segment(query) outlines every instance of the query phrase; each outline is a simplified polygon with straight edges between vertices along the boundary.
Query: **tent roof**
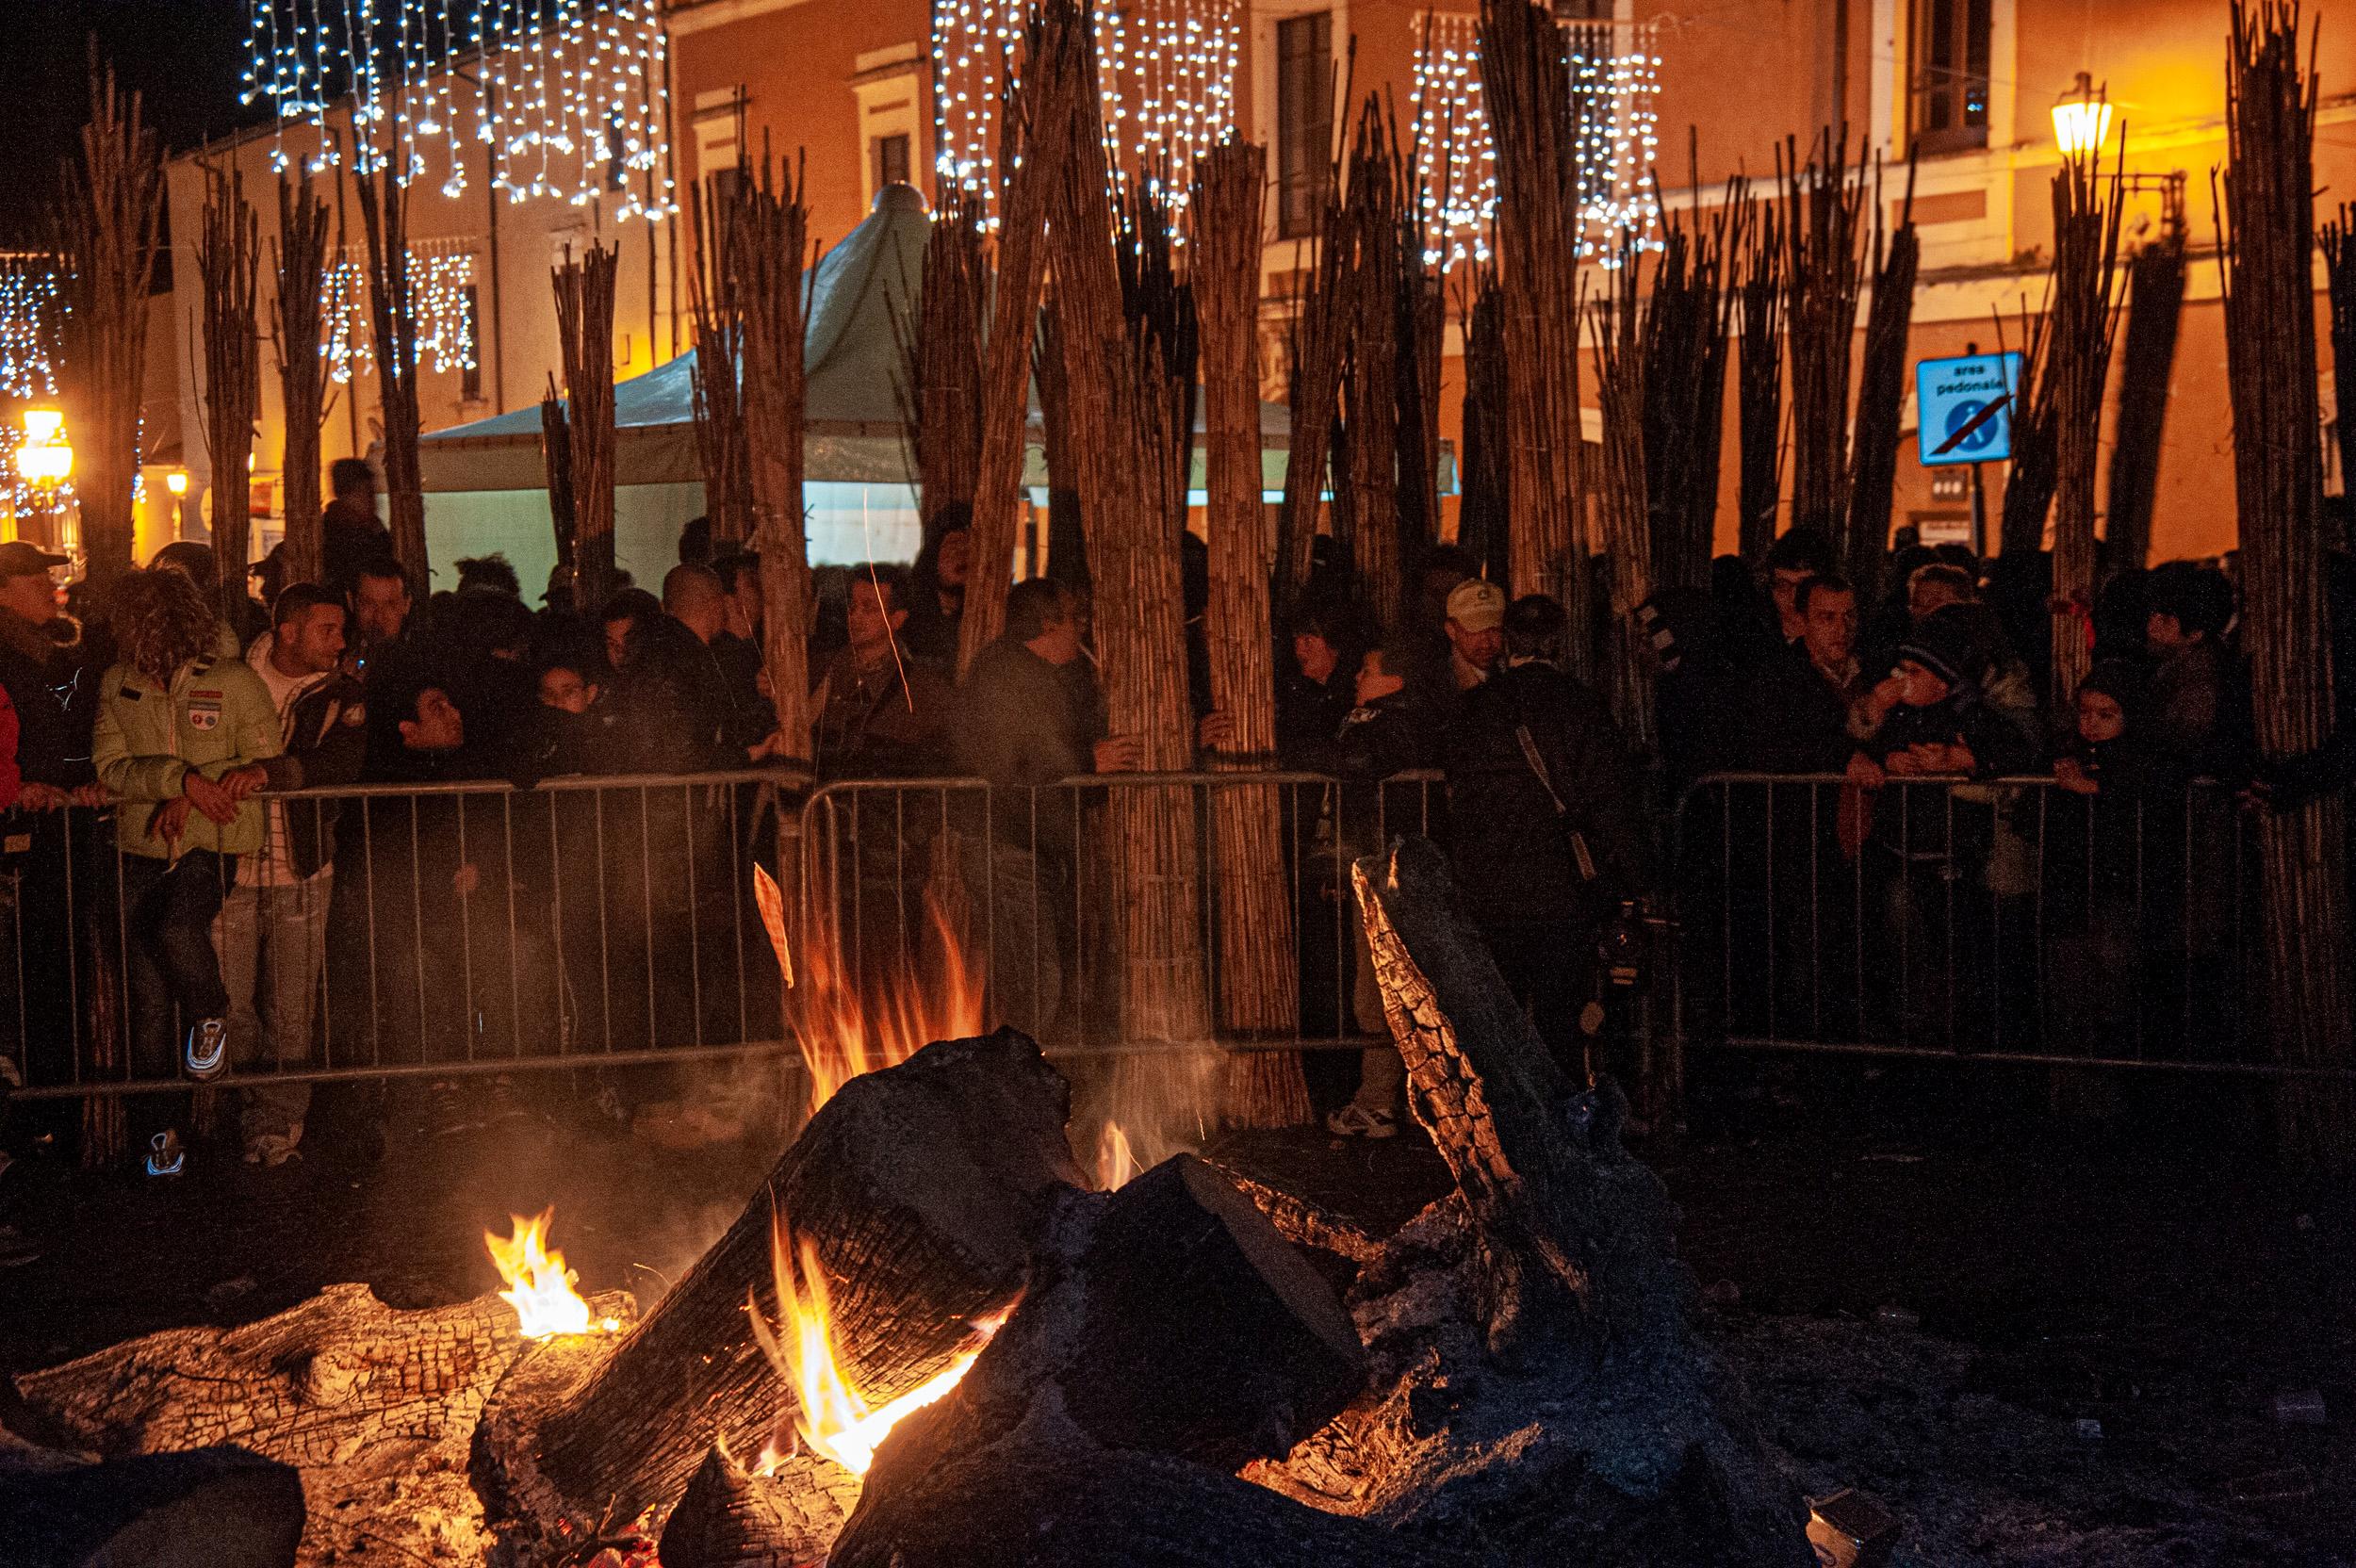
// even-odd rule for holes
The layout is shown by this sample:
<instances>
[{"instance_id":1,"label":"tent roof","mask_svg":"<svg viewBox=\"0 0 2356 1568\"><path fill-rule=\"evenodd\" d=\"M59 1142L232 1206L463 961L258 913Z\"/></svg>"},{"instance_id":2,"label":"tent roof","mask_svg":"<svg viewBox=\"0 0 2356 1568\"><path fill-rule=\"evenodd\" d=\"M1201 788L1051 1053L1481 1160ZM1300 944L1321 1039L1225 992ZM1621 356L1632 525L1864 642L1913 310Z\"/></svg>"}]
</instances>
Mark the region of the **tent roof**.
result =
<instances>
[{"instance_id":1,"label":"tent roof","mask_svg":"<svg viewBox=\"0 0 2356 1568\"><path fill-rule=\"evenodd\" d=\"M901 361L899 320L911 315L931 220L922 197L912 187L892 184L878 193L871 214L822 257L816 269L805 353L808 477L813 480L875 483L910 483L898 387ZM694 350L614 386L618 483L698 482L702 476L693 431ZM425 489L435 492L543 488L540 410L535 406L425 435L420 443ZM1261 406L1263 449L1279 452L1289 446L1289 414L1283 404ZM1033 397L1028 482L1046 482L1037 433L1040 417ZM1263 459L1273 486L1282 486L1282 456Z\"/></svg>"}]
</instances>

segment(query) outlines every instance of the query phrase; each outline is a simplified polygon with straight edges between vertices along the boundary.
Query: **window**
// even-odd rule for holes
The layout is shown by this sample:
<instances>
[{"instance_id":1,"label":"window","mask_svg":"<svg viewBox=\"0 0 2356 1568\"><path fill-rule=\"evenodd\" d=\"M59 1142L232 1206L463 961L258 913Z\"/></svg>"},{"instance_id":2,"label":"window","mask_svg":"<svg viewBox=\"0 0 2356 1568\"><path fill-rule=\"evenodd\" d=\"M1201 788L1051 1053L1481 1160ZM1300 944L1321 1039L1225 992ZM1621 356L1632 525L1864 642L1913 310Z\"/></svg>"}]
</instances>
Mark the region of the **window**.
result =
<instances>
[{"instance_id":1,"label":"window","mask_svg":"<svg viewBox=\"0 0 2356 1568\"><path fill-rule=\"evenodd\" d=\"M1278 21L1276 31L1277 57L1278 230L1280 237L1298 238L1313 234L1327 193L1332 162L1333 77L1331 13L1321 11Z\"/></svg>"},{"instance_id":2,"label":"window","mask_svg":"<svg viewBox=\"0 0 2356 1568\"><path fill-rule=\"evenodd\" d=\"M1981 149L1988 145L1989 65L1992 0L1916 0L1913 38L1911 133L1915 146L1922 153L1934 154Z\"/></svg>"},{"instance_id":3,"label":"window","mask_svg":"<svg viewBox=\"0 0 2356 1568\"><path fill-rule=\"evenodd\" d=\"M911 137L905 132L874 138L872 145L875 188L879 189L889 185L910 183Z\"/></svg>"}]
</instances>

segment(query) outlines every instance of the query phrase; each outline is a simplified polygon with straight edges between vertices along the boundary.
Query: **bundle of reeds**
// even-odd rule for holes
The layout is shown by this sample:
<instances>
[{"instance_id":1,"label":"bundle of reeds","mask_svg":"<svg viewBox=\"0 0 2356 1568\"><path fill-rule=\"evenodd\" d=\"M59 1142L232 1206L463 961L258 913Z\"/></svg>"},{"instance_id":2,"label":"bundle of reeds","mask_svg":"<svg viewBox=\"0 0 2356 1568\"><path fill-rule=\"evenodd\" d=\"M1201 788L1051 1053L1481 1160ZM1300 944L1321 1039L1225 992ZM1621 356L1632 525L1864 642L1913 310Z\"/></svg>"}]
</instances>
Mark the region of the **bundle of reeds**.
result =
<instances>
[{"instance_id":1,"label":"bundle of reeds","mask_svg":"<svg viewBox=\"0 0 2356 1568\"><path fill-rule=\"evenodd\" d=\"M1783 465L1783 364L1785 213L1779 204L1750 198L1745 186L1734 290L1739 297L1741 317L1738 371L1738 548L1743 559L1756 564L1762 560L1776 536Z\"/></svg>"},{"instance_id":2,"label":"bundle of reeds","mask_svg":"<svg viewBox=\"0 0 2356 1568\"><path fill-rule=\"evenodd\" d=\"M1337 419L1354 303L1349 263L1348 233L1340 201L1338 171L1329 170L1312 234L1297 247L1293 291L1287 340L1290 425L1288 466L1277 532L1279 613L1288 613L1299 592L1306 584L1330 473L1333 472L1333 433Z\"/></svg>"},{"instance_id":3,"label":"bundle of reeds","mask_svg":"<svg viewBox=\"0 0 2356 1568\"><path fill-rule=\"evenodd\" d=\"M294 177L279 175L279 225L273 336L284 416L283 516L288 581L319 581L323 574L321 432L325 412L323 288L328 252L329 211L305 172Z\"/></svg>"},{"instance_id":4,"label":"bundle of reeds","mask_svg":"<svg viewBox=\"0 0 2356 1568\"><path fill-rule=\"evenodd\" d=\"M1165 355L1164 328L1173 305L1153 294L1169 277L1158 266L1141 273L1126 297L1111 204L1100 102L1091 90L1074 95L1052 223L1059 318L1068 379L1069 427L1094 584L1096 648L1111 733L1136 739L1147 772L1184 771L1192 764L1194 725L1188 699L1180 560L1186 451ZM1131 1041L1198 1042L1208 1037L1209 1017L1194 796L1181 785L1110 789L1104 814L1121 1033ZM1042 9L1048 28L1071 26L1079 40L1084 81L1095 81L1095 48L1084 8L1071 0L1049 0ZM1149 188L1129 193L1133 212L1160 201Z\"/></svg>"},{"instance_id":5,"label":"bundle of reeds","mask_svg":"<svg viewBox=\"0 0 2356 1568\"><path fill-rule=\"evenodd\" d=\"M2173 201L2160 234L2139 247L2128 264L2129 292L2120 347L2120 384L2108 472L2104 561L2111 571L2141 569L2148 559L2168 394L2184 290L2185 236L2181 201ZM2335 373L2356 383L2356 255L2349 255L2351 270L2348 280L2348 353L2335 356ZM2356 425L2340 422L2343 454L2356 439ZM2334 343L2339 343L2341 309L2334 285Z\"/></svg>"},{"instance_id":6,"label":"bundle of reeds","mask_svg":"<svg viewBox=\"0 0 2356 1568\"><path fill-rule=\"evenodd\" d=\"M1843 558L1860 604L1880 603L1890 537L1907 368L1909 327L1921 248L1912 216L1917 164L1909 157L1904 196L1893 222L1882 193L1882 170L1877 160L1874 174L1873 273L1850 451L1851 467Z\"/></svg>"},{"instance_id":7,"label":"bundle of reeds","mask_svg":"<svg viewBox=\"0 0 2356 1568\"><path fill-rule=\"evenodd\" d=\"M2031 313L2023 302L2020 318L2021 366L2016 384L2011 389L2012 457L2007 468L1999 524L2000 553L2017 557L2034 557L2045 550L2045 531L2057 482L2058 468L2053 381L2047 364L2051 317L2045 308ZM1995 318L2001 351L2007 346L2002 315Z\"/></svg>"},{"instance_id":8,"label":"bundle of reeds","mask_svg":"<svg viewBox=\"0 0 2356 1568\"><path fill-rule=\"evenodd\" d=\"M1790 380L1792 522L1841 538L1849 507L1848 426L1852 349L1864 255L1862 220L1866 188L1851 165L1846 134L1822 133L1805 164L1790 140L1777 155L1783 201L1785 319Z\"/></svg>"},{"instance_id":9,"label":"bundle of reeds","mask_svg":"<svg viewBox=\"0 0 2356 1568\"><path fill-rule=\"evenodd\" d=\"M578 530L573 485L573 461L568 413L561 392L551 373L540 406L544 470L558 565L564 574L573 604L585 613L594 612L595 606L582 600L579 590L576 548Z\"/></svg>"},{"instance_id":10,"label":"bundle of reeds","mask_svg":"<svg viewBox=\"0 0 2356 1568\"><path fill-rule=\"evenodd\" d=\"M811 749L807 634L810 599L804 502L806 392L804 358L810 302L810 251L804 170L799 156L780 173L765 151L759 169L742 165L719 220L729 231L725 247L731 294L743 318L742 400L750 455L750 489L763 599L764 659L783 746L783 759L807 764Z\"/></svg>"},{"instance_id":11,"label":"bundle of reeds","mask_svg":"<svg viewBox=\"0 0 2356 1568\"><path fill-rule=\"evenodd\" d=\"M1649 748L1654 733L1652 662L1636 612L1652 596L1653 519L1648 484L1647 441L1648 377L1656 363L1647 349L1655 329L1649 316L1662 303L1658 292L1648 302L1640 292L1638 253L1631 240L1623 240L1618 267L1606 272L1606 290L1592 313L1590 327L1597 363L1603 437L1596 491L1612 617L1604 637L1606 693L1622 727L1638 748ZM1688 302L1673 291L1667 304L1672 311L1683 310Z\"/></svg>"},{"instance_id":12,"label":"bundle of reeds","mask_svg":"<svg viewBox=\"0 0 2356 1568\"><path fill-rule=\"evenodd\" d=\"M418 389L418 343L406 226L407 200L401 160L390 153L377 153L371 170L355 177L355 193L362 213L368 289L378 380L387 523L394 553L417 592L422 592L431 579L425 540L419 442L422 422ZM400 145L399 126L393 127L392 145Z\"/></svg>"},{"instance_id":13,"label":"bundle of reeds","mask_svg":"<svg viewBox=\"0 0 2356 1568\"><path fill-rule=\"evenodd\" d=\"M1581 431L1578 388L1579 195L1575 153L1587 97L1573 91L1569 48L1549 7L1525 0L1482 0L1480 29L1482 86L1493 132L1498 191L1496 220L1501 272L1513 593L1549 593L1567 611L1574 662L1583 673L1590 641L1585 561L1589 546L1575 522L1579 511L1578 470Z\"/></svg>"},{"instance_id":14,"label":"bundle of reeds","mask_svg":"<svg viewBox=\"0 0 2356 1568\"><path fill-rule=\"evenodd\" d=\"M2335 217L2319 226L2319 241L2326 262L2334 399L2332 424L2344 496L2356 496L2356 204L2342 203ZM2137 318L2143 314L2144 261L2155 246L2148 245L2137 254L2132 270L2134 283L2125 352L2128 369L2135 364ZM2115 457L2111 493L2112 537L2118 536L2119 474ZM2182 232L2177 237L2175 283L2179 302L2182 289ZM2168 319L2169 351L2173 350L2175 316L2171 313ZM2122 402L2120 419L2123 426L2127 413Z\"/></svg>"},{"instance_id":15,"label":"bundle of reeds","mask_svg":"<svg viewBox=\"0 0 2356 1568\"><path fill-rule=\"evenodd\" d=\"M990 275L980 195L964 187L951 185L936 205L924 254L921 282L912 306L894 313L901 347L900 398L916 481L924 546L931 546L951 526L969 526L980 458L984 333L990 306Z\"/></svg>"},{"instance_id":16,"label":"bundle of reeds","mask_svg":"<svg viewBox=\"0 0 2356 1568\"><path fill-rule=\"evenodd\" d=\"M732 230L712 207L700 187L690 185L691 216L696 238L696 260L689 273L690 307L695 349L691 376L694 426L705 496L705 508L715 543L740 545L752 531L751 462L743 412L740 368L744 346L743 315L731 292L734 274L725 252Z\"/></svg>"},{"instance_id":17,"label":"bundle of reeds","mask_svg":"<svg viewBox=\"0 0 2356 1568\"><path fill-rule=\"evenodd\" d=\"M2226 326L2244 603L2243 644L2250 660L2259 747L2269 760L2304 754L2324 743L2332 727L2332 663L2321 507L2318 392L2313 304L2315 74L2300 61L2297 0L2234 0L2228 74L2228 162L2221 180ZM2344 797L2331 793L2266 814L2260 828L2269 1002L2266 1031L2278 1061L2294 1070L2347 1070L2356 1043L2356 997L2351 996ZM2276 1090L2279 1134L2285 1155L2307 1167L2338 1171L2356 1162L2356 1102L2344 1080L2289 1077Z\"/></svg>"},{"instance_id":18,"label":"bundle of reeds","mask_svg":"<svg viewBox=\"0 0 2356 1568\"><path fill-rule=\"evenodd\" d=\"M994 291L983 356L977 458L973 489L968 582L959 632L959 667L964 668L1004 629L1005 587L1012 579L1015 546L1025 503L1022 481L1028 409L1027 385L1049 255L1048 221L1073 144L1071 123L1079 108L1096 103L1089 19L1075 5L1039 7L1025 27L1023 69L1006 73L1010 87L1001 115L1000 158L1003 221L996 243Z\"/></svg>"},{"instance_id":19,"label":"bundle of reeds","mask_svg":"<svg viewBox=\"0 0 2356 1568\"><path fill-rule=\"evenodd\" d=\"M163 174L158 139L143 121L139 94L119 90L111 68L100 69L93 45L90 77L91 116L82 134L82 155L65 169L61 202L53 214L54 250L62 259L59 367L77 449L75 482L88 578L101 590L134 564L134 496L139 460L150 294L162 215Z\"/></svg>"},{"instance_id":20,"label":"bundle of reeds","mask_svg":"<svg viewBox=\"0 0 2356 1568\"><path fill-rule=\"evenodd\" d=\"M1400 204L1399 270L1396 339L1399 346L1398 387L1398 503L1402 531L1407 545L1417 548L1438 541L1442 524L1439 420L1442 362L1448 315L1448 299L1440 252L1426 246L1424 217L1431 196L1415 171L1425 166L1414 149L1399 163L1403 180L1403 199Z\"/></svg>"},{"instance_id":21,"label":"bundle of reeds","mask_svg":"<svg viewBox=\"0 0 2356 1568\"><path fill-rule=\"evenodd\" d=\"M1226 739L1206 759L1218 770L1276 767L1272 525L1262 497L1257 335L1266 161L1263 148L1231 139L1198 162L1188 211L1190 286L1199 321L1204 413L1209 593L1204 617L1211 709L1226 720ZM1283 788L1262 784L1214 789L1210 801L1218 954L1218 1025L1231 1036L1284 1037L1297 1028L1299 1013L1291 898L1282 835ZM1298 1053L1245 1052L1231 1056L1224 1098L1228 1120L1247 1125L1287 1126L1307 1119L1311 1109Z\"/></svg>"},{"instance_id":22,"label":"bundle of reeds","mask_svg":"<svg viewBox=\"0 0 2356 1568\"><path fill-rule=\"evenodd\" d=\"M1472 552L1488 580L1504 582L1510 568L1506 416L1507 380L1504 364L1502 298L1495 267L1477 263L1459 296L1459 315L1464 325L1464 384L1459 465L1461 492L1458 517L1458 542Z\"/></svg>"},{"instance_id":23,"label":"bundle of reeds","mask_svg":"<svg viewBox=\"0 0 2356 1568\"><path fill-rule=\"evenodd\" d=\"M1127 182L1113 201L1116 264L1121 280L1122 306L1129 319L1153 340L1161 371L1159 394L1170 405L1167 427L1174 444L1170 462L1161 470L1174 486L1165 501L1183 520L1195 416L1196 381L1200 359L1199 325L1191 284L1181 281L1172 210L1161 194L1170 188L1167 181L1141 172Z\"/></svg>"},{"instance_id":24,"label":"bundle of reeds","mask_svg":"<svg viewBox=\"0 0 2356 1568\"><path fill-rule=\"evenodd\" d=\"M566 384L566 417L574 542L573 573L575 601L585 613L596 613L612 591L614 566L614 469L616 436L614 388L613 332L618 251L594 244L577 258L567 246L564 262L552 270L557 324Z\"/></svg>"},{"instance_id":25,"label":"bundle of reeds","mask_svg":"<svg viewBox=\"0 0 2356 1568\"><path fill-rule=\"evenodd\" d=\"M205 199L196 253L201 288L201 357L205 376L202 431L211 472L213 542L220 566L223 614L240 611L248 596L246 566L250 557L252 453L261 398L261 354L256 315L261 250L258 217L245 197L239 172L205 168Z\"/></svg>"},{"instance_id":26,"label":"bundle of reeds","mask_svg":"<svg viewBox=\"0 0 2356 1568\"><path fill-rule=\"evenodd\" d=\"M1405 575L1400 512L1399 401L1402 377L1413 378L1412 365L1402 365L1399 306L1404 281L1402 237L1410 208L1403 199L1407 176L1379 96L1368 96L1353 135L1337 248L1347 252L1350 305L1343 404L1349 499L1347 548L1355 565L1365 604L1383 627L1399 623Z\"/></svg>"},{"instance_id":27,"label":"bundle of reeds","mask_svg":"<svg viewBox=\"0 0 2356 1568\"><path fill-rule=\"evenodd\" d=\"M1725 381L1735 293L1728 275L1742 214L1738 188L1710 218L1691 218L1672 211L1641 325L1642 447L1650 515L1650 577L1655 589L1707 590L1714 544L1724 419Z\"/></svg>"},{"instance_id":28,"label":"bundle of reeds","mask_svg":"<svg viewBox=\"0 0 2356 1568\"><path fill-rule=\"evenodd\" d=\"M2116 298L2117 258L2123 189L2118 171L2104 181L2093 156L2065 158L2053 186L2055 241L2047 361L2053 386L2055 483L2052 596L2052 692L2057 711L2070 700L2091 663L2091 610L2097 583L2095 494L2103 395L2119 316Z\"/></svg>"}]
</instances>

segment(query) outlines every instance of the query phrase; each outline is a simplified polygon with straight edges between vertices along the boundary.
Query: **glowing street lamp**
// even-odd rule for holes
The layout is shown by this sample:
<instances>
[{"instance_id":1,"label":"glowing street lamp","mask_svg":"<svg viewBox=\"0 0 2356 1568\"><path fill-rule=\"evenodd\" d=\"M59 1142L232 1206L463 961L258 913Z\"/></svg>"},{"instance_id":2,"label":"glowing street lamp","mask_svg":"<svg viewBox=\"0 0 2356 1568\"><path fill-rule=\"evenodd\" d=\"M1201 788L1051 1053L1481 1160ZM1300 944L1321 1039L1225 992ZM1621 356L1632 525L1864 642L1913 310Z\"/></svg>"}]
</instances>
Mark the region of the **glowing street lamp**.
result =
<instances>
[{"instance_id":1,"label":"glowing street lamp","mask_svg":"<svg viewBox=\"0 0 2356 1568\"><path fill-rule=\"evenodd\" d=\"M22 480L38 486L60 484L71 476L74 454L63 433L64 415L55 409L32 408L24 413L25 441L16 453L16 469Z\"/></svg>"},{"instance_id":2,"label":"glowing street lamp","mask_svg":"<svg viewBox=\"0 0 2356 1568\"><path fill-rule=\"evenodd\" d=\"M2066 158L2088 157L2100 152L2110 138L2115 111L2105 93L2098 94L2088 73L2079 72L2073 88L2057 101L2051 111L2058 148Z\"/></svg>"},{"instance_id":3,"label":"glowing street lamp","mask_svg":"<svg viewBox=\"0 0 2356 1568\"><path fill-rule=\"evenodd\" d=\"M176 498L185 498L189 488L189 476L185 469L175 468L169 471L165 477L166 487L171 495Z\"/></svg>"}]
</instances>

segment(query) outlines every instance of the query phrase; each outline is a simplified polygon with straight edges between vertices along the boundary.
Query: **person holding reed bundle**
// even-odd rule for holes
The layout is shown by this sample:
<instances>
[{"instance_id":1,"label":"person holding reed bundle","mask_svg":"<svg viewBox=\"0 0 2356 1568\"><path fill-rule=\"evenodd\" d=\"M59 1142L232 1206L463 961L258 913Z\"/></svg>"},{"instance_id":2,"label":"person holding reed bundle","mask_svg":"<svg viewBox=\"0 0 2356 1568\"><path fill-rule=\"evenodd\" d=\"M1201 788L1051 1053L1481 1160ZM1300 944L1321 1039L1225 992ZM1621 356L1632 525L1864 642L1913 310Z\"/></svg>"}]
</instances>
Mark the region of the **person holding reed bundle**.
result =
<instances>
[{"instance_id":1,"label":"person holding reed bundle","mask_svg":"<svg viewBox=\"0 0 2356 1568\"><path fill-rule=\"evenodd\" d=\"M117 821L130 1000L131 1073L143 1079L166 1076L172 1069L172 1010L176 1004L186 1026L180 1062L188 1076L203 1081L218 1073L225 1061L230 1001L211 932L240 858L263 850L264 817L257 791L300 786L301 765L285 756L279 714L267 686L250 665L216 652L219 622L197 585L177 570L153 569L128 574L114 588L107 617L120 659L105 675L92 743L98 779L120 800ZM155 1132L146 1163L150 1176L176 1175L184 1160L176 1129Z\"/></svg>"}]
</instances>

